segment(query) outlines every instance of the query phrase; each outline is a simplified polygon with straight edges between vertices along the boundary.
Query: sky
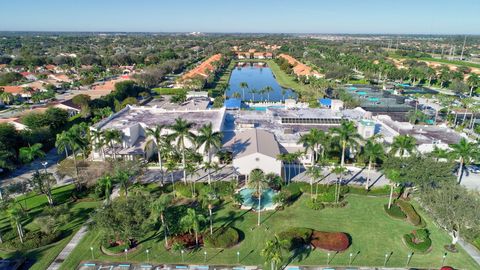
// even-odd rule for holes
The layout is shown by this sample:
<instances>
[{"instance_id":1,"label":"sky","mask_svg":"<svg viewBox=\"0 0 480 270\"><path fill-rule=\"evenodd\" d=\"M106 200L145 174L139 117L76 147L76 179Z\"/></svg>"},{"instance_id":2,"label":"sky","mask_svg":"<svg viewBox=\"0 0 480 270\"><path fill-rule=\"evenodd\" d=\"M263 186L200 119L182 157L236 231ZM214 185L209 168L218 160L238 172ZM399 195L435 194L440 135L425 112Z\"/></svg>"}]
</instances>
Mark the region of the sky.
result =
<instances>
[{"instance_id":1,"label":"sky","mask_svg":"<svg viewBox=\"0 0 480 270\"><path fill-rule=\"evenodd\" d=\"M235 0L52 0L0 0L1 13L0 20L0 31L110 31L133 32L216 32L243 33L325 33L376 34L380 33L391 34L480 34L480 0Z\"/></svg>"}]
</instances>

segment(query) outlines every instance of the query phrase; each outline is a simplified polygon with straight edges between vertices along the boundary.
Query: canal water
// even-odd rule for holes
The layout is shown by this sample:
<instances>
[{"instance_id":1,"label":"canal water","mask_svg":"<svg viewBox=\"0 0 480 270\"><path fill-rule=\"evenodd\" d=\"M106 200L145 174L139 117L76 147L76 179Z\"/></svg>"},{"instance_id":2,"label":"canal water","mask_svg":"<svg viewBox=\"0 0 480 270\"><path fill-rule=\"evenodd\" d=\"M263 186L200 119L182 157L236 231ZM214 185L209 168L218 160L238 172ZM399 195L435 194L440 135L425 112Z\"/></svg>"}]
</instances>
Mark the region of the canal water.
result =
<instances>
[{"instance_id":1,"label":"canal water","mask_svg":"<svg viewBox=\"0 0 480 270\"><path fill-rule=\"evenodd\" d=\"M260 102L267 101L278 102L288 98L292 98L296 99L296 94L290 89L281 87L276 80L270 68L263 62L256 63L250 62L245 63L239 63L232 72L229 82L229 88L227 91L227 96L231 99L236 91L244 101L249 101ZM246 82L249 88L241 88L240 86L242 82ZM269 86L272 90L268 92L262 90Z\"/></svg>"}]
</instances>

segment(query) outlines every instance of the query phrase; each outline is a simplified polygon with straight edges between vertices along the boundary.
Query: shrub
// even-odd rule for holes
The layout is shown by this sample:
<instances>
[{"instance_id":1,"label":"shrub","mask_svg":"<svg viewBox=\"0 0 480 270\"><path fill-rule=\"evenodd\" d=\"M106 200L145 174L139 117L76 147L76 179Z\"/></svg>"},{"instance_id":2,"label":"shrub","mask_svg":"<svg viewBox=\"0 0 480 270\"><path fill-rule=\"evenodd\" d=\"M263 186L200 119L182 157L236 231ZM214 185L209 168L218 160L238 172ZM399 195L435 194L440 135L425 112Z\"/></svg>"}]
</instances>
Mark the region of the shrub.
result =
<instances>
[{"instance_id":1,"label":"shrub","mask_svg":"<svg viewBox=\"0 0 480 270\"><path fill-rule=\"evenodd\" d=\"M405 213L402 211L400 207L395 204L392 204L390 209L388 209L388 204L384 205L385 212L390 216L394 218L403 219L407 218L406 217Z\"/></svg>"},{"instance_id":2,"label":"shrub","mask_svg":"<svg viewBox=\"0 0 480 270\"><path fill-rule=\"evenodd\" d=\"M180 183L175 185L175 191L178 196L186 198L191 198L192 196L192 190L190 185L188 184Z\"/></svg>"},{"instance_id":3,"label":"shrub","mask_svg":"<svg viewBox=\"0 0 480 270\"><path fill-rule=\"evenodd\" d=\"M411 204L407 202L402 200L398 200L396 203L401 209L407 217L408 221L414 225L414 226L418 226L421 225L421 218L417 213Z\"/></svg>"},{"instance_id":4,"label":"shrub","mask_svg":"<svg viewBox=\"0 0 480 270\"><path fill-rule=\"evenodd\" d=\"M326 192L318 194L318 196L316 198L317 201L324 202L335 202L335 194L334 190L331 190Z\"/></svg>"},{"instance_id":5,"label":"shrub","mask_svg":"<svg viewBox=\"0 0 480 270\"><path fill-rule=\"evenodd\" d=\"M326 232L314 231L312 235L312 239L311 244L316 248L332 251L343 251L347 249L350 245L350 240L348 235L344 233L340 232Z\"/></svg>"},{"instance_id":6,"label":"shrub","mask_svg":"<svg viewBox=\"0 0 480 270\"><path fill-rule=\"evenodd\" d=\"M431 246L432 242L430 238L429 239L429 234L427 230L425 229L420 229L409 234L405 234L403 238L404 239L404 243L411 249L419 252L424 253L428 252Z\"/></svg>"},{"instance_id":7,"label":"shrub","mask_svg":"<svg viewBox=\"0 0 480 270\"><path fill-rule=\"evenodd\" d=\"M1 246L6 249L13 250L29 250L41 247L47 245L56 241L60 237L60 232L50 233L52 234L46 234L39 231L33 232L26 232L23 243L20 242L19 238L15 234L15 238L10 238L14 235L8 235L9 241L5 241L6 236L4 238L4 242Z\"/></svg>"},{"instance_id":8,"label":"shrub","mask_svg":"<svg viewBox=\"0 0 480 270\"><path fill-rule=\"evenodd\" d=\"M229 196L234 193L235 189L235 182L229 181L221 181L217 182L214 182L214 189L215 191L218 195L219 196L223 198Z\"/></svg>"},{"instance_id":9,"label":"shrub","mask_svg":"<svg viewBox=\"0 0 480 270\"><path fill-rule=\"evenodd\" d=\"M326 207L324 205L321 201L318 200L315 200L308 199L305 203L308 208L315 210L320 210Z\"/></svg>"},{"instance_id":10,"label":"shrub","mask_svg":"<svg viewBox=\"0 0 480 270\"><path fill-rule=\"evenodd\" d=\"M282 232L278 234L279 239L281 240L285 240L286 244L284 248L288 250L292 250L303 247L304 246L310 244L313 231L312 229L295 227Z\"/></svg>"},{"instance_id":11,"label":"shrub","mask_svg":"<svg viewBox=\"0 0 480 270\"><path fill-rule=\"evenodd\" d=\"M389 195L390 191L390 187L389 186L385 186L380 188L374 188L367 190L363 187L359 187L349 186L349 188L348 193L353 194L361 195L378 196L385 196Z\"/></svg>"},{"instance_id":12,"label":"shrub","mask_svg":"<svg viewBox=\"0 0 480 270\"><path fill-rule=\"evenodd\" d=\"M305 192L310 192L310 186L308 183L304 182L294 182L296 183L291 183L284 187L282 188L291 192L292 196L298 196Z\"/></svg>"},{"instance_id":13,"label":"shrub","mask_svg":"<svg viewBox=\"0 0 480 270\"><path fill-rule=\"evenodd\" d=\"M174 95L180 93L187 93L187 90L183 89L173 88L153 88L152 91L159 95Z\"/></svg>"},{"instance_id":14,"label":"shrub","mask_svg":"<svg viewBox=\"0 0 480 270\"><path fill-rule=\"evenodd\" d=\"M279 206L283 206L286 204L290 201L291 195L290 191L286 190L283 190L279 192L273 197L273 202L277 204L279 204Z\"/></svg>"},{"instance_id":15,"label":"shrub","mask_svg":"<svg viewBox=\"0 0 480 270\"><path fill-rule=\"evenodd\" d=\"M212 236L208 231L204 236L204 243L205 247L214 248L228 248L233 246L239 243L240 239L239 233L236 229L231 227L225 228L213 228L213 232Z\"/></svg>"}]
</instances>

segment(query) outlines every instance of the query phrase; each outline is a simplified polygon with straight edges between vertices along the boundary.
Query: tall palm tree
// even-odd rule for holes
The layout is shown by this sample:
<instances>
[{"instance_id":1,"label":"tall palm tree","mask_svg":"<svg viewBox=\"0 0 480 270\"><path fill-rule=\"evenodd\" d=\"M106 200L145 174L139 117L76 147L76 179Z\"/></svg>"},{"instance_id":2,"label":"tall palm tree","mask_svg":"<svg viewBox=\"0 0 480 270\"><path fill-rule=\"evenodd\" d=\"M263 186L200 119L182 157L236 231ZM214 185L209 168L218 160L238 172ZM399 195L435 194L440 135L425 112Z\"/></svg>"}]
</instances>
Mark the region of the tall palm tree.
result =
<instances>
[{"instance_id":1,"label":"tall palm tree","mask_svg":"<svg viewBox=\"0 0 480 270\"><path fill-rule=\"evenodd\" d=\"M265 247L261 250L260 254L265 258L266 262L270 262L271 270L274 270L279 269L283 260L283 256L282 252L283 250L283 246L288 242L285 240L280 240L278 236L274 234L274 239L266 242Z\"/></svg>"},{"instance_id":2,"label":"tall palm tree","mask_svg":"<svg viewBox=\"0 0 480 270\"><path fill-rule=\"evenodd\" d=\"M323 158L327 143L328 143L328 134L323 131L316 128L311 128L308 133L301 135L299 142L300 143L304 145L306 151L311 150L313 154L313 158L312 163L313 165L317 161L319 154Z\"/></svg>"},{"instance_id":3,"label":"tall palm tree","mask_svg":"<svg viewBox=\"0 0 480 270\"><path fill-rule=\"evenodd\" d=\"M242 90L242 100L246 99L245 98L245 89L248 89L249 87L247 82L242 82L240 83L240 87Z\"/></svg>"},{"instance_id":4,"label":"tall palm tree","mask_svg":"<svg viewBox=\"0 0 480 270\"><path fill-rule=\"evenodd\" d=\"M478 143L468 142L464 137L458 142L460 143L450 145L451 149L450 155L454 159L458 160L459 164L458 174L457 175L457 180L460 184L463 173L464 166L469 164L476 160L480 160L480 152Z\"/></svg>"},{"instance_id":5,"label":"tall palm tree","mask_svg":"<svg viewBox=\"0 0 480 270\"><path fill-rule=\"evenodd\" d=\"M61 153L59 152L65 151L65 158L68 158L68 149L70 146L70 140L66 131L64 131L62 132L57 134L56 136L55 147L56 147L59 154Z\"/></svg>"},{"instance_id":6,"label":"tall palm tree","mask_svg":"<svg viewBox=\"0 0 480 270\"><path fill-rule=\"evenodd\" d=\"M186 229L191 232L192 231L194 232L195 236L196 245L198 246L199 241L198 240L198 234L201 229L202 225L206 222L206 218L201 214L197 214L195 209L191 208L190 207L187 211L186 215L184 216L180 219L180 224Z\"/></svg>"},{"instance_id":7,"label":"tall palm tree","mask_svg":"<svg viewBox=\"0 0 480 270\"><path fill-rule=\"evenodd\" d=\"M203 151L207 156L207 161L209 165L211 163L211 159L213 152L221 148L223 134L220 132L214 132L211 123L207 123L199 129L198 134L196 138L197 140L197 144L198 148L203 147ZM211 184L211 172L209 167L208 170L208 183Z\"/></svg>"},{"instance_id":8,"label":"tall palm tree","mask_svg":"<svg viewBox=\"0 0 480 270\"><path fill-rule=\"evenodd\" d=\"M321 168L320 166L314 165L315 166L308 167L307 170L307 174L309 175L310 179L310 185L311 199L314 200L313 191L313 185L314 181L317 185L315 196L315 200L316 199L318 195L318 182L317 182L323 175Z\"/></svg>"},{"instance_id":9,"label":"tall palm tree","mask_svg":"<svg viewBox=\"0 0 480 270\"><path fill-rule=\"evenodd\" d=\"M343 121L340 127L336 127L331 129L333 136L339 143L342 149L341 154L341 162L340 166L343 167L345 163L345 153L348 146L350 148L358 145L358 141L362 138L358 133L356 128L353 122L349 121Z\"/></svg>"},{"instance_id":10,"label":"tall palm tree","mask_svg":"<svg viewBox=\"0 0 480 270\"><path fill-rule=\"evenodd\" d=\"M414 153L415 150L416 140L415 138L409 135L399 135L395 137L391 146L390 153L394 155L399 155L400 157L404 157L406 153L410 154Z\"/></svg>"},{"instance_id":11,"label":"tall palm tree","mask_svg":"<svg viewBox=\"0 0 480 270\"><path fill-rule=\"evenodd\" d=\"M102 160L105 160L105 151L104 147L106 144L106 143L103 130L98 130L94 129L90 131L91 138L93 142L93 145L95 149L100 149L101 151L102 156Z\"/></svg>"},{"instance_id":12,"label":"tall palm tree","mask_svg":"<svg viewBox=\"0 0 480 270\"><path fill-rule=\"evenodd\" d=\"M23 163L27 163L31 162L35 159L37 158L41 158L45 157L45 153L40 149L44 146L40 143L36 143L32 145L27 147L21 147L19 150L19 158Z\"/></svg>"},{"instance_id":13,"label":"tall palm tree","mask_svg":"<svg viewBox=\"0 0 480 270\"><path fill-rule=\"evenodd\" d=\"M469 78L468 76L467 82L470 87L470 91L469 96L471 97L473 93L474 88L476 88L480 86L480 76L478 74L474 73L470 73Z\"/></svg>"},{"instance_id":14,"label":"tall palm tree","mask_svg":"<svg viewBox=\"0 0 480 270\"><path fill-rule=\"evenodd\" d=\"M270 100L270 93L273 92L273 88L270 86L266 86L264 89L267 94L267 98L269 102Z\"/></svg>"},{"instance_id":15,"label":"tall palm tree","mask_svg":"<svg viewBox=\"0 0 480 270\"><path fill-rule=\"evenodd\" d=\"M251 89L249 92L252 96L252 102L255 102L255 94L258 93L259 93L259 91L255 89Z\"/></svg>"},{"instance_id":16,"label":"tall palm tree","mask_svg":"<svg viewBox=\"0 0 480 270\"><path fill-rule=\"evenodd\" d=\"M115 180L119 183L121 188L123 189L125 193L125 197L128 197L128 189L130 182L130 175L125 171L121 171L121 170L117 172L115 176Z\"/></svg>"},{"instance_id":17,"label":"tall palm tree","mask_svg":"<svg viewBox=\"0 0 480 270\"><path fill-rule=\"evenodd\" d=\"M393 201L393 191L396 184L398 184L400 176L400 172L398 170L392 169L391 170L387 170L385 173L386 176L390 181L391 188L389 198L388 209L390 209Z\"/></svg>"},{"instance_id":18,"label":"tall palm tree","mask_svg":"<svg viewBox=\"0 0 480 270\"><path fill-rule=\"evenodd\" d=\"M120 143L122 140L122 135L121 131L113 129L108 129L104 131L104 139L106 144L109 145L113 155L113 158L115 161L116 157L116 152L115 145L116 143Z\"/></svg>"},{"instance_id":19,"label":"tall palm tree","mask_svg":"<svg viewBox=\"0 0 480 270\"><path fill-rule=\"evenodd\" d=\"M283 173L285 184L288 184L287 165L286 167L288 159L289 158L288 153L282 153L277 155L276 159L282 162L283 172Z\"/></svg>"},{"instance_id":20,"label":"tall palm tree","mask_svg":"<svg viewBox=\"0 0 480 270\"><path fill-rule=\"evenodd\" d=\"M152 215L153 215L160 220L161 224L160 230L162 228L163 228L165 241L165 247L169 246L168 245L168 226L166 223L165 216L165 212L171 204L173 200L173 196L169 194L162 194L160 197L155 200L152 204Z\"/></svg>"},{"instance_id":21,"label":"tall palm tree","mask_svg":"<svg viewBox=\"0 0 480 270\"><path fill-rule=\"evenodd\" d=\"M155 127L151 128L146 128L146 135L150 138L147 142L145 148L149 147L153 144L154 144L157 150L158 164L160 168L161 176L161 181L163 185L164 173L163 174L162 154L162 150L166 142L167 137L163 135L162 136L162 132L165 127L164 125L156 125Z\"/></svg>"},{"instance_id":22,"label":"tall palm tree","mask_svg":"<svg viewBox=\"0 0 480 270\"><path fill-rule=\"evenodd\" d=\"M258 217L257 226L260 226L261 220L261 199L263 191L263 190L267 188L269 183L265 177L264 173L260 170L258 169L254 169L256 170L251 171L250 176L249 175L247 186L251 188L256 190L256 193L258 197Z\"/></svg>"},{"instance_id":23,"label":"tall palm tree","mask_svg":"<svg viewBox=\"0 0 480 270\"><path fill-rule=\"evenodd\" d=\"M166 161L165 165L167 172L170 172L171 179L173 192L174 196L176 196L175 189L174 176L173 174L174 172L177 168L177 161L175 161L175 160L171 158Z\"/></svg>"},{"instance_id":24,"label":"tall palm tree","mask_svg":"<svg viewBox=\"0 0 480 270\"><path fill-rule=\"evenodd\" d=\"M368 165L368 171L365 188L367 190L369 190L370 181L370 177L372 169L372 165L375 165L376 161L384 158L385 152L382 144L378 143L371 139L368 139L363 149L363 154L366 159L367 159Z\"/></svg>"},{"instance_id":25,"label":"tall palm tree","mask_svg":"<svg viewBox=\"0 0 480 270\"><path fill-rule=\"evenodd\" d=\"M449 158L449 150L437 147L438 146L434 146L434 148L432 152L431 153L432 156L435 157L435 158L437 162L441 159L445 159Z\"/></svg>"},{"instance_id":26,"label":"tall palm tree","mask_svg":"<svg viewBox=\"0 0 480 270\"><path fill-rule=\"evenodd\" d=\"M238 92L234 92L232 95L233 98L237 98L237 99L241 97L241 94Z\"/></svg>"},{"instance_id":27,"label":"tall palm tree","mask_svg":"<svg viewBox=\"0 0 480 270\"><path fill-rule=\"evenodd\" d=\"M345 167L341 166L336 166L330 171L337 176L335 184L335 203L339 203L340 196L341 190L341 182L343 179L343 175L347 170Z\"/></svg>"},{"instance_id":28,"label":"tall palm tree","mask_svg":"<svg viewBox=\"0 0 480 270\"><path fill-rule=\"evenodd\" d=\"M104 188L105 204L107 204L107 206L110 202L110 200L112 189L112 177L109 175L105 175L98 180L98 183Z\"/></svg>"},{"instance_id":29,"label":"tall palm tree","mask_svg":"<svg viewBox=\"0 0 480 270\"><path fill-rule=\"evenodd\" d=\"M17 230L18 235L21 243L25 242L24 241L24 233L23 228L21 222L22 217L23 219L23 214L22 210L16 207L13 207L8 210L8 216L10 220L12 227Z\"/></svg>"},{"instance_id":30,"label":"tall palm tree","mask_svg":"<svg viewBox=\"0 0 480 270\"><path fill-rule=\"evenodd\" d=\"M176 141L176 145L180 148L182 156L183 179L186 185L186 170L185 172L186 164L186 143L187 141L194 145L196 136L190 131L193 124L188 122L181 118L177 118L174 124L169 128L174 132L168 136Z\"/></svg>"}]
</instances>

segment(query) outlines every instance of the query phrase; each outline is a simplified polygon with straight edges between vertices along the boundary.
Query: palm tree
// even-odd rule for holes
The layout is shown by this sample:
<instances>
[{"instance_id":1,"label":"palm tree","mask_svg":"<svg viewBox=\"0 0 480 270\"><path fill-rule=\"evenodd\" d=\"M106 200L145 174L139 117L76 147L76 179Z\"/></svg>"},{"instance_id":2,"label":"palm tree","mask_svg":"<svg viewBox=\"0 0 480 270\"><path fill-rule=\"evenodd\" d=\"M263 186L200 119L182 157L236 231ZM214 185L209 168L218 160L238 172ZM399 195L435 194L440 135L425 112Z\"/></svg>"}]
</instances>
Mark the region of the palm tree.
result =
<instances>
[{"instance_id":1,"label":"palm tree","mask_svg":"<svg viewBox=\"0 0 480 270\"><path fill-rule=\"evenodd\" d=\"M311 128L308 133L301 135L301 136L298 142L304 145L306 151L311 150L313 154L313 158L312 163L313 165L317 161L319 153L320 150L321 152L321 157L323 158L327 142L328 142L328 135L323 131L316 128Z\"/></svg>"},{"instance_id":2,"label":"palm tree","mask_svg":"<svg viewBox=\"0 0 480 270\"><path fill-rule=\"evenodd\" d=\"M281 92L283 100L284 103L285 101L285 96L287 91L284 87L283 89L282 87Z\"/></svg>"},{"instance_id":3,"label":"palm tree","mask_svg":"<svg viewBox=\"0 0 480 270\"><path fill-rule=\"evenodd\" d=\"M70 140L66 131L64 131L62 132L57 134L56 136L55 147L56 147L59 154L60 154L61 151L65 151L65 158L68 158L68 149L70 146Z\"/></svg>"},{"instance_id":4,"label":"palm tree","mask_svg":"<svg viewBox=\"0 0 480 270\"><path fill-rule=\"evenodd\" d=\"M475 73L471 73L468 78L467 81L467 82L470 87L470 92L469 96L471 97L473 93L473 89L480 86L480 77L479 75Z\"/></svg>"},{"instance_id":5,"label":"palm tree","mask_svg":"<svg viewBox=\"0 0 480 270\"><path fill-rule=\"evenodd\" d=\"M41 158L45 157L45 153L40 149L44 146L40 143L36 143L28 147L21 147L19 150L19 158L23 163L27 163L31 162L35 159L37 158Z\"/></svg>"},{"instance_id":6,"label":"palm tree","mask_svg":"<svg viewBox=\"0 0 480 270\"><path fill-rule=\"evenodd\" d=\"M390 153L394 155L399 155L400 157L404 157L406 153L411 154L415 151L416 139L413 137L409 135L399 135L395 137L391 146Z\"/></svg>"},{"instance_id":7,"label":"palm tree","mask_svg":"<svg viewBox=\"0 0 480 270\"><path fill-rule=\"evenodd\" d=\"M255 94L260 92L257 91L259 90L253 89L252 88L249 92L252 96L252 102L255 102Z\"/></svg>"},{"instance_id":8,"label":"palm tree","mask_svg":"<svg viewBox=\"0 0 480 270\"><path fill-rule=\"evenodd\" d=\"M166 163L165 164L165 170L166 168L167 172L170 172L170 177L172 182L173 196L175 196L175 181L173 178L173 173L177 168L177 163L176 161L172 159L168 159Z\"/></svg>"},{"instance_id":9,"label":"palm tree","mask_svg":"<svg viewBox=\"0 0 480 270\"><path fill-rule=\"evenodd\" d=\"M104 147L106 144L106 143L103 130L99 130L93 129L94 130L90 130L91 140L92 138L94 148L96 149L100 149L102 154L102 160L105 160L105 151Z\"/></svg>"},{"instance_id":10,"label":"palm tree","mask_svg":"<svg viewBox=\"0 0 480 270\"><path fill-rule=\"evenodd\" d=\"M25 242L24 241L24 233L23 228L21 222L22 217L23 219L23 214L22 210L21 210L16 207L13 207L8 210L8 214L12 227L17 230L18 235L21 243Z\"/></svg>"},{"instance_id":11,"label":"palm tree","mask_svg":"<svg viewBox=\"0 0 480 270\"><path fill-rule=\"evenodd\" d=\"M185 172L186 164L186 146L185 144L188 140L191 144L195 144L195 135L190 131L192 124L181 118L177 118L174 124L170 127L173 131L169 138L175 139L178 147L179 147L182 153L182 163L183 175L183 179L186 185L186 170Z\"/></svg>"},{"instance_id":12,"label":"palm tree","mask_svg":"<svg viewBox=\"0 0 480 270\"><path fill-rule=\"evenodd\" d=\"M271 265L271 270L274 270L278 268L282 268L280 266L283 260L283 256L282 252L283 248L287 242L286 240L280 240L278 236L274 234L274 239L266 242L265 247L261 250L260 254L265 258L266 262L269 262Z\"/></svg>"},{"instance_id":13,"label":"palm tree","mask_svg":"<svg viewBox=\"0 0 480 270\"><path fill-rule=\"evenodd\" d=\"M460 143L450 145L451 149L450 155L459 162L459 166L457 178L458 183L460 184L464 168L464 165L467 165L474 161L480 157L480 152L478 143L468 142L464 137L458 142Z\"/></svg>"},{"instance_id":14,"label":"palm tree","mask_svg":"<svg viewBox=\"0 0 480 270\"><path fill-rule=\"evenodd\" d=\"M341 190L341 182L343 178L343 174L348 170L345 167L341 166L335 166L331 171L332 173L337 175L336 181L335 184L335 203L339 203L340 196Z\"/></svg>"},{"instance_id":15,"label":"palm tree","mask_svg":"<svg viewBox=\"0 0 480 270\"><path fill-rule=\"evenodd\" d=\"M264 89L264 90L267 94L267 98L269 102L270 100L270 92L273 92L273 88L270 86L266 86Z\"/></svg>"},{"instance_id":16,"label":"palm tree","mask_svg":"<svg viewBox=\"0 0 480 270\"><path fill-rule=\"evenodd\" d=\"M186 215L181 218L180 220L180 224L186 229L191 232L192 231L194 232L195 236L196 245L198 246L198 234L201 229L203 223L205 223L206 219L202 214L197 214L195 209L191 208L190 207L187 211Z\"/></svg>"},{"instance_id":17,"label":"palm tree","mask_svg":"<svg viewBox=\"0 0 480 270\"><path fill-rule=\"evenodd\" d=\"M234 92L232 95L233 98L240 98L241 96L242 95L238 92Z\"/></svg>"},{"instance_id":18,"label":"palm tree","mask_svg":"<svg viewBox=\"0 0 480 270\"><path fill-rule=\"evenodd\" d=\"M385 174L388 179L390 180L391 184L390 196L389 197L388 209L390 209L393 201L393 194L394 186L398 183L400 176L400 172L394 169L390 170L387 170Z\"/></svg>"},{"instance_id":19,"label":"palm tree","mask_svg":"<svg viewBox=\"0 0 480 270\"><path fill-rule=\"evenodd\" d=\"M120 143L122 139L122 135L121 131L113 129L108 129L104 131L104 139L106 144L109 145L113 155L113 158L115 161L116 157L116 152L115 145L116 143Z\"/></svg>"},{"instance_id":20,"label":"palm tree","mask_svg":"<svg viewBox=\"0 0 480 270\"><path fill-rule=\"evenodd\" d=\"M200 128L198 132L197 138L197 144L198 148L203 147L203 151L207 156L207 163L210 164L211 162L212 153L220 148L222 144L222 138L223 134L220 132L214 132L211 123L208 123ZM208 170L208 183L211 184L211 172L209 167Z\"/></svg>"},{"instance_id":21,"label":"palm tree","mask_svg":"<svg viewBox=\"0 0 480 270\"><path fill-rule=\"evenodd\" d=\"M380 159L380 160L384 158L385 153L383 148L383 144L377 143L373 140L369 139L371 140L368 140L363 148L363 154L367 160L368 162L368 173L366 181L365 190L369 190L370 179L370 175L372 170L372 164L373 166L376 162L376 161Z\"/></svg>"},{"instance_id":22,"label":"palm tree","mask_svg":"<svg viewBox=\"0 0 480 270\"><path fill-rule=\"evenodd\" d=\"M286 184L288 184L287 168L286 167L288 159L289 158L288 153L282 153L277 155L276 159L282 162L283 172L285 183Z\"/></svg>"},{"instance_id":23,"label":"palm tree","mask_svg":"<svg viewBox=\"0 0 480 270\"><path fill-rule=\"evenodd\" d=\"M252 170L248 179L248 184L247 182L248 187L252 188L256 190L256 194L258 197L258 217L257 226L260 226L261 216L261 198L263 191L263 190L267 188L269 183L265 177L264 173L260 170L258 169L254 169L256 170Z\"/></svg>"},{"instance_id":24,"label":"palm tree","mask_svg":"<svg viewBox=\"0 0 480 270\"><path fill-rule=\"evenodd\" d=\"M163 176L162 155L162 150L163 146L166 142L167 137L166 136L162 136L162 132L165 127L164 125L156 125L155 127L151 128L146 128L146 135L151 138L146 142L145 148L151 147L149 146L153 144L154 144L157 150L158 163L160 168L161 176L161 181L163 185L164 174Z\"/></svg>"},{"instance_id":25,"label":"palm tree","mask_svg":"<svg viewBox=\"0 0 480 270\"><path fill-rule=\"evenodd\" d=\"M163 227L165 242L165 247L167 247L168 243L168 226L167 226L164 213L171 204L173 200L173 199L172 195L168 194L162 194L160 197L155 200L152 204L152 213L156 218L160 219L161 225L160 229L161 228Z\"/></svg>"},{"instance_id":26,"label":"palm tree","mask_svg":"<svg viewBox=\"0 0 480 270\"><path fill-rule=\"evenodd\" d=\"M434 148L431 153L436 159L437 163L440 159L445 159L449 158L449 151L446 149L440 148L435 145Z\"/></svg>"},{"instance_id":27,"label":"palm tree","mask_svg":"<svg viewBox=\"0 0 480 270\"><path fill-rule=\"evenodd\" d=\"M4 91L0 89L0 99L3 103L7 104L11 104L15 99L15 98L12 93L4 92Z\"/></svg>"},{"instance_id":28,"label":"palm tree","mask_svg":"<svg viewBox=\"0 0 480 270\"><path fill-rule=\"evenodd\" d=\"M358 142L361 138L357 131L357 130L353 122L347 121L343 121L340 127L336 127L331 129L333 135L338 141L342 149L341 156L341 162L340 166L343 167L345 163L345 154L347 147L352 147L358 145Z\"/></svg>"},{"instance_id":29,"label":"palm tree","mask_svg":"<svg viewBox=\"0 0 480 270\"><path fill-rule=\"evenodd\" d=\"M313 182L316 182L317 184L316 192L315 195L315 199L317 198L318 194L318 183L317 181L323 176L321 168L318 166L315 165L307 168L307 173L310 177L310 187L311 197L312 201L314 199L313 194Z\"/></svg>"},{"instance_id":30,"label":"palm tree","mask_svg":"<svg viewBox=\"0 0 480 270\"><path fill-rule=\"evenodd\" d=\"M242 100L246 99L245 98L245 89L248 89L249 87L247 82L242 82L240 83L240 87L242 90Z\"/></svg>"},{"instance_id":31,"label":"palm tree","mask_svg":"<svg viewBox=\"0 0 480 270\"><path fill-rule=\"evenodd\" d=\"M125 171L121 171L121 170L117 172L115 176L115 180L119 183L121 188L123 189L125 193L125 197L128 197L128 188L130 179L130 175Z\"/></svg>"},{"instance_id":32,"label":"palm tree","mask_svg":"<svg viewBox=\"0 0 480 270\"><path fill-rule=\"evenodd\" d=\"M107 206L110 202L110 200L112 189L112 179L110 175L105 175L98 180L98 183L104 188L105 204L107 204Z\"/></svg>"}]
</instances>

